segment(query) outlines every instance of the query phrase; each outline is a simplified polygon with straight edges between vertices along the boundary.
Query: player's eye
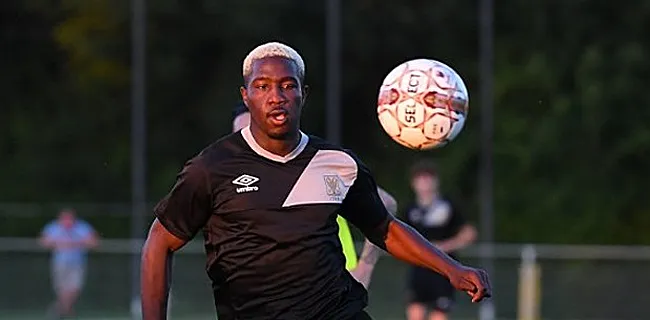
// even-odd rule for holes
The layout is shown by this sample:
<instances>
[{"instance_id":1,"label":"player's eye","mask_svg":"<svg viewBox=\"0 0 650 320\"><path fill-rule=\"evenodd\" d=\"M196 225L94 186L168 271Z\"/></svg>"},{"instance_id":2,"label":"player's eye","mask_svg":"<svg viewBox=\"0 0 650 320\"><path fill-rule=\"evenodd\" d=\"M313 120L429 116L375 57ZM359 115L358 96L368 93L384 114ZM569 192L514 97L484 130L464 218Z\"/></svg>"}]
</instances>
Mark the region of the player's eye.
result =
<instances>
[{"instance_id":1,"label":"player's eye","mask_svg":"<svg viewBox=\"0 0 650 320\"><path fill-rule=\"evenodd\" d=\"M293 83L288 83L283 86L286 89L290 90L295 89L297 88L297 84Z\"/></svg>"},{"instance_id":2,"label":"player's eye","mask_svg":"<svg viewBox=\"0 0 650 320\"><path fill-rule=\"evenodd\" d=\"M259 84L254 87L259 90L264 90L268 89L269 85L268 87L268 84Z\"/></svg>"}]
</instances>

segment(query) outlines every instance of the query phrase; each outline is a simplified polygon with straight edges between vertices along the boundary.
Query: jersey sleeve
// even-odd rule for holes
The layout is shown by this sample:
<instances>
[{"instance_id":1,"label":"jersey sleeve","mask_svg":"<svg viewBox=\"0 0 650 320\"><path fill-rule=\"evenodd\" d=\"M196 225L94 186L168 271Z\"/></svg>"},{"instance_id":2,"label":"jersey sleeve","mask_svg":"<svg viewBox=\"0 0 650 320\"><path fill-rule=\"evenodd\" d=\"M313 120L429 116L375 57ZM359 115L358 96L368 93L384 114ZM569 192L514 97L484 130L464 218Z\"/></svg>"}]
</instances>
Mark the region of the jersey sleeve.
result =
<instances>
[{"instance_id":1,"label":"jersey sleeve","mask_svg":"<svg viewBox=\"0 0 650 320\"><path fill-rule=\"evenodd\" d=\"M387 210L392 214L395 215L397 212L398 208L398 204L395 198L390 194L386 191L380 187L378 187L378 192L379 196Z\"/></svg>"},{"instance_id":2,"label":"jersey sleeve","mask_svg":"<svg viewBox=\"0 0 650 320\"><path fill-rule=\"evenodd\" d=\"M349 271L355 268L357 264L357 255L352 236L348 225L346 220L342 216L337 216L337 221L339 229L339 239L342 245L342 249L346 260L346 269Z\"/></svg>"},{"instance_id":3,"label":"jersey sleeve","mask_svg":"<svg viewBox=\"0 0 650 320\"><path fill-rule=\"evenodd\" d=\"M56 234L58 229L56 224L51 222L50 222L43 228L41 232L42 236L49 237L54 237Z\"/></svg>"},{"instance_id":4,"label":"jersey sleeve","mask_svg":"<svg viewBox=\"0 0 650 320\"><path fill-rule=\"evenodd\" d=\"M95 232L92 226L88 223L84 221L79 224L78 232L81 237L88 237L92 235Z\"/></svg>"},{"instance_id":5,"label":"jersey sleeve","mask_svg":"<svg viewBox=\"0 0 650 320\"><path fill-rule=\"evenodd\" d=\"M154 209L154 214L162 225L171 233L180 239L187 241L191 240L197 232L203 228L212 213L212 191L208 173L200 158L194 158L186 163L184 167L177 177L176 181L170 192L158 203Z\"/></svg>"},{"instance_id":6,"label":"jersey sleeve","mask_svg":"<svg viewBox=\"0 0 650 320\"><path fill-rule=\"evenodd\" d=\"M376 183L369 170L359 161L357 161L358 169L356 178L349 190L342 204L341 215L367 235L386 223L390 216L379 195Z\"/></svg>"}]
</instances>

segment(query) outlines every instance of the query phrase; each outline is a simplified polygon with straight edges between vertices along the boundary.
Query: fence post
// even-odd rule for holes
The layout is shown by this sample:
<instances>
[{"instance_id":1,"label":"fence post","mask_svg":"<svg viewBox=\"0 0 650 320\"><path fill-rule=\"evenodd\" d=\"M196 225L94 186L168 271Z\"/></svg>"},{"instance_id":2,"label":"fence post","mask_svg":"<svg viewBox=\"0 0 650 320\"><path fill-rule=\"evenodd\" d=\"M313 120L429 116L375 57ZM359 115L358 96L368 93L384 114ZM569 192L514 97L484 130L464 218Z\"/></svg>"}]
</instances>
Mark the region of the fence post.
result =
<instances>
[{"instance_id":1,"label":"fence post","mask_svg":"<svg viewBox=\"0 0 650 320\"><path fill-rule=\"evenodd\" d=\"M172 307L174 299L173 298L173 290L171 287L169 290L168 304L167 313L167 319L172 319Z\"/></svg>"},{"instance_id":2,"label":"fence post","mask_svg":"<svg viewBox=\"0 0 650 320\"><path fill-rule=\"evenodd\" d=\"M518 309L518 320L540 320L540 315L541 289L541 285L540 281L541 273L540 267L537 261L537 253L534 245L525 245L521 251L521 263L519 273L519 286Z\"/></svg>"}]
</instances>

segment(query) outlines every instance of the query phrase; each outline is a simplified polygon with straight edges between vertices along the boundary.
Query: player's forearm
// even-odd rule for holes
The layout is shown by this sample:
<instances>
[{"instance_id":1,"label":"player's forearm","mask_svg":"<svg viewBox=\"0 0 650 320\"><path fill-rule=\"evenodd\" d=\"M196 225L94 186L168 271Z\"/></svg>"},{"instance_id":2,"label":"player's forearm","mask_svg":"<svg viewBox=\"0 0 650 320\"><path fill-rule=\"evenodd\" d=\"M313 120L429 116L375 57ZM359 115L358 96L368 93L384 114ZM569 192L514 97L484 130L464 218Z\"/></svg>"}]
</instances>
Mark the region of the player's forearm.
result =
<instances>
[{"instance_id":1,"label":"player's forearm","mask_svg":"<svg viewBox=\"0 0 650 320\"><path fill-rule=\"evenodd\" d=\"M381 249L380 249L367 240L366 239L363 250L357 265L351 272L354 278L359 282L367 289L369 285L371 279L375 264L377 263L378 259L381 254Z\"/></svg>"},{"instance_id":2,"label":"player's forearm","mask_svg":"<svg viewBox=\"0 0 650 320\"><path fill-rule=\"evenodd\" d=\"M473 243L476 239L477 233L474 227L470 225L464 225L456 235L448 240L437 243L437 247L446 252L451 252L463 249Z\"/></svg>"},{"instance_id":3,"label":"player's forearm","mask_svg":"<svg viewBox=\"0 0 650 320\"><path fill-rule=\"evenodd\" d=\"M74 246L78 248L89 249L91 249L97 247L98 243L98 241L96 237L90 237L74 243Z\"/></svg>"},{"instance_id":4,"label":"player's forearm","mask_svg":"<svg viewBox=\"0 0 650 320\"><path fill-rule=\"evenodd\" d=\"M83 244L85 248L89 249L97 247L99 243L98 238L94 236L93 236L86 239L85 239Z\"/></svg>"},{"instance_id":5,"label":"player's forearm","mask_svg":"<svg viewBox=\"0 0 650 320\"><path fill-rule=\"evenodd\" d=\"M374 266L377 262L382 252L380 248L376 246L366 239L364 243L363 251L362 252L360 258L360 262L363 262L371 266Z\"/></svg>"},{"instance_id":6,"label":"player's forearm","mask_svg":"<svg viewBox=\"0 0 650 320\"><path fill-rule=\"evenodd\" d=\"M431 269L447 277L451 270L458 268L461 266L458 262L436 247L411 227L396 219L389 222L387 235L385 241L387 251L393 256L406 262Z\"/></svg>"},{"instance_id":7,"label":"player's forearm","mask_svg":"<svg viewBox=\"0 0 650 320\"><path fill-rule=\"evenodd\" d=\"M352 270L350 272L353 277L367 289L369 288L371 277L374 267L374 265L371 265L362 261L359 261L356 267Z\"/></svg>"},{"instance_id":8,"label":"player's forearm","mask_svg":"<svg viewBox=\"0 0 650 320\"><path fill-rule=\"evenodd\" d=\"M45 236L39 239L39 241L40 245L45 248L52 249L56 247L56 242L51 239L48 237Z\"/></svg>"},{"instance_id":9,"label":"player's forearm","mask_svg":"<svg viewBox=\"0 0 650 320\"><path fill-rule=\"evenodd\" d=\"M148 239L143 248L141 267L141 292L143 320L155 320L166 319L167 313L168 295L171 282L171 268L173 253L166 247L155 242L155 240Z\"/></svg>"},{"instance_id":10,"label":"player's forearm","mask_svg":"<svg viewBox=\"0 0 650 320\"><path fill-rule=\"evenodd\" d=\"M463 239L453 238L449 240L436 243L436 247L445 252L452 252L463 249L464 248L468 246L468 245L472 243Z\"/></svg>"}]
</instances>

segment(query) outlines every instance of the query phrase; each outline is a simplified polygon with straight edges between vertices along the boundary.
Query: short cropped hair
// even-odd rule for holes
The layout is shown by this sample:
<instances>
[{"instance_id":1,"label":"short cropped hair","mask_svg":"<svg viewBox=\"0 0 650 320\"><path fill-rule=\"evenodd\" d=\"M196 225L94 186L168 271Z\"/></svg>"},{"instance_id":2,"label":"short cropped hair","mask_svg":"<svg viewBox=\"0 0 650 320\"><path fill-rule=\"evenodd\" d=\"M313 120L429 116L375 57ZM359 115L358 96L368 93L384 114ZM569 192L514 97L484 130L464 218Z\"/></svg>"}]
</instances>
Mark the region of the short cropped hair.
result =
<instances>
[{"instance_id":1,"label":"short cropped hair","mask_svg":"<svg viewBox=\"0 0 650 320\"><path fill-rule=\"evenodd\" d=\"M426 174L434 177L438 177L438 169L434 162L426 160L420 160L411 166L410 171L410 178L412 179L419 175Z\"/></svg>"},{"instance_id":2,"label":"short cropped hair","mask_svg":"<svg viewBox=\"0 0 650 320\"><path fill-rule=\"evenodd\" d=\"M261 45L252 50L246 57L243 62L243 77L246 82L252 71L252 66L253 62L264 58L273 57L280 57L288 59L297 64L299 80L303 81L305 74L305 65L303 60L297 51L287 45L277 42L270 42Z\"/></svg>"}]
</instances>

